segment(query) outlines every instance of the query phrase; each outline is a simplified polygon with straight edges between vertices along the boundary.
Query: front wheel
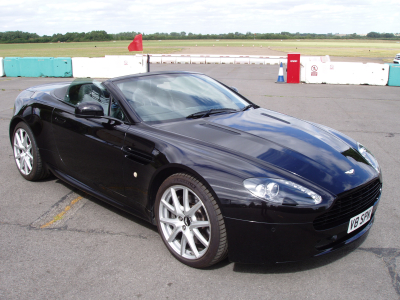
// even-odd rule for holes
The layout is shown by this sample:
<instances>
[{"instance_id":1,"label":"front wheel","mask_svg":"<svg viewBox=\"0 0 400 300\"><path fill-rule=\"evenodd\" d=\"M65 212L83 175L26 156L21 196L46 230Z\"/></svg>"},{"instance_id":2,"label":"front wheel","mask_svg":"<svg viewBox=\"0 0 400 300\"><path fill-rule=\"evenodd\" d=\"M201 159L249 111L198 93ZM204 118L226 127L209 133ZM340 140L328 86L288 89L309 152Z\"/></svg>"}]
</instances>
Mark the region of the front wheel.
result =
<instances>
[{"instance_id":1,"label":"front wheel","mask_svg":"<svg viewBox=\"0 0 400 300\"><path fill-rule=\"evenodd\" d=\"M228 250L224 221L220 210L216 201L208 189L199 181L195 178L187 174L179 173L171 176L164 181L160 187L156 196L155 213L159 232L163 240L169 251L180 261L189 266L197 268L202 268L210 266L222 260L227 256Z\"/></svg>"},{"instance_id":2,"label":"front wheel","mask_svg":"<svg viewBox=\"0 0 400 300\"><path fill-rule=\"evenodd\" d=\"M41 157L33 134L31 130L27 124L23 122L19 122L15 128L13 136L13 149L15 161L18 169L21 175L26 179L31 181L43 179L48 175L42 163Z\"/></svg>"}]
</instances>

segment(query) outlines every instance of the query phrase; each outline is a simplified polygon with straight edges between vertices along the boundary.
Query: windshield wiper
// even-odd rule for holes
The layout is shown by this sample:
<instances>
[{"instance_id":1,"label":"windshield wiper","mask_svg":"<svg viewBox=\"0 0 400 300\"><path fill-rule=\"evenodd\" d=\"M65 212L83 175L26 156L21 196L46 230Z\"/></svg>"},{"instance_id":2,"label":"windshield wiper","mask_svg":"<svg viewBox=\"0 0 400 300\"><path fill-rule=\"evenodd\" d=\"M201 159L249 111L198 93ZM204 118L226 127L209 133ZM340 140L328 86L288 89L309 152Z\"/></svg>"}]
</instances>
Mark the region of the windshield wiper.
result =
<instances>
[{"instance_id":1,"label":"windshield wiper","mask_svg":"<svg viewBox=\"0 0 400 300\"><path fill-rule=\"evenodd\" d=\"M187 119L192 118L201 118L206 117L212 114L214 114L226 112L237 112L237 110L236 109L228 108L214 108L206 111L202 111L191 114L186 117Z\"/></svg>"},{"instance_id":2,"label":"windshield wiper","mask_svg":"<svg viewBox=\"0 0 400 300\"><path fill-rule=\"evenodd\" d=\"M240 111L244 111L252 107L255 107L251 104L249 105L248 105L242 108Z\"/></svg>"}]
</instances>

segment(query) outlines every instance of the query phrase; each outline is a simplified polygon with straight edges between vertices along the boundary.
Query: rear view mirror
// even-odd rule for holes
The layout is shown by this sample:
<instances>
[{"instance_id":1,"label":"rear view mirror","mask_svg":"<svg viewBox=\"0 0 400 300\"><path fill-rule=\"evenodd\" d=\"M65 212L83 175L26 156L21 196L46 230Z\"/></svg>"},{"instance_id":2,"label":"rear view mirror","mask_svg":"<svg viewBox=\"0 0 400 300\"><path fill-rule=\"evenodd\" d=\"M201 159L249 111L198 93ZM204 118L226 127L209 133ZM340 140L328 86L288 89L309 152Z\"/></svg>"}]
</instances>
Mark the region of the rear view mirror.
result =
<instances>
[{"instance_id":1,"label":"rear view mirror","mask_svg":"<svg viewBox=\"0 0 400 300\"><path fill-rule=\"evenodd\" d=\"M102 106L97 102L81 102L83 103L79 103L75 109L75 115L78 117L90 117L94 118L103 117L104 115L104 111Z\"/></svg>"}]
</instances>

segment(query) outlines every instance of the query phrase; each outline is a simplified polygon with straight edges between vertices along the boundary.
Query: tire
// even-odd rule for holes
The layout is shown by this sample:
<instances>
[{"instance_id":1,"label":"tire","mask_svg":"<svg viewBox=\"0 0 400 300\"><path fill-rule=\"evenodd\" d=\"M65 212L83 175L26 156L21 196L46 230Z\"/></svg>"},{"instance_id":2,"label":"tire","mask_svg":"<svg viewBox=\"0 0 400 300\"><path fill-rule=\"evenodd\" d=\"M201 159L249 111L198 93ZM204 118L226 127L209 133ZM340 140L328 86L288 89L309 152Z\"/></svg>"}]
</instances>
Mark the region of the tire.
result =
<instances>
[{"instance_id":1,"label":"tire","mask_svg":"<svg viewBox=\"0 0 400 300\"><path fill-rule=\"evenodd\" d=\"M23 122L17 124L14 130L13 137L13 146L14 158L18 169L20 173L26 180L33 181L44 179L48 174L42 163L41 157L33 134L31 130L27 124Z\"/></svg>"},{"instance_id":2,"label":"tire","mask_svg":"<svg viewBox=\"0 0 400 300\"><path fill-rule=\"evenodd\" d=\"M161 185L156 196L155 211L158 229L163 241L173 256L183 263L191 267L198 268L204 268L217 263L227 257L228 251L228 246L224 221L218 205L211 193L199 180L187 174L179 173L168 177Z\"/></svg>"}]
</instances>

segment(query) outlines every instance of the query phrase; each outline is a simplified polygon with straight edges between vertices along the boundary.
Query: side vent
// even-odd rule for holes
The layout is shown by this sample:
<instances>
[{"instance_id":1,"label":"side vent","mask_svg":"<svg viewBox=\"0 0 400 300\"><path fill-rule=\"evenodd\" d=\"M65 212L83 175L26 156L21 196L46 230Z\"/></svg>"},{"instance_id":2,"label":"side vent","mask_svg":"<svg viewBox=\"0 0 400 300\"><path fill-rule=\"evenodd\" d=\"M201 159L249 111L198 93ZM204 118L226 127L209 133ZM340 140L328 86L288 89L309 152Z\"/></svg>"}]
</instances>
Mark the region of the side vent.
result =
<instances>
[{"instance_id":1,"label":"side vent","mask_svg":"<svg viewBox=\"0 0 400 300\"><path fill-rule=\"evenodd\" d=\"M146 153L132 149L132 148L127 146L123 146L122 149L125 155L125 158L138 162L139 164L146 165L152 162L154 157Z\"/></svg>"}]
</instances>

